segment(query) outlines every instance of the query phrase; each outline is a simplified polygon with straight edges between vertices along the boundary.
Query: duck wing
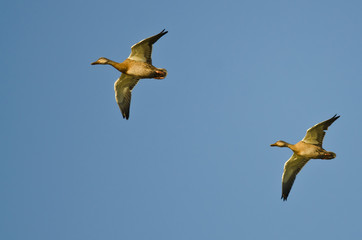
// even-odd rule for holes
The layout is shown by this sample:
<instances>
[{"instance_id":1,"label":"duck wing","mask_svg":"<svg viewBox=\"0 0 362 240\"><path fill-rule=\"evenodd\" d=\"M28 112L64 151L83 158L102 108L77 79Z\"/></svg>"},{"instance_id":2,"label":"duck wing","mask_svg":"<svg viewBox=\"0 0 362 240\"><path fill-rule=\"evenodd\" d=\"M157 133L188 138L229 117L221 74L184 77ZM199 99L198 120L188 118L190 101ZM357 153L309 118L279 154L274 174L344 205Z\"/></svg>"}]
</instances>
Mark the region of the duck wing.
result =
<instances>
[{"instance_id":1,"label":"duck wing","mask_svg":"<svg viewBox=\"0 0 362 240\"><path fill-rule=\"evenodd\" d=\"M128 119L129 117L129 112L131 100L131 94L132 90L137 83L138 83L139 79L133 76L122 73L121 75L114 84L115 94L116 101L122 113L123 117L124 118Z\"/></svg>"},{"instance_id":2,"label":"duck wing","mask_svg":"<svg viewBox=\"0 0 362 240\"><path fill-rule=\"evenodd\" d=\"M336 114L331 118L327 120L317 124L314 126L308 129L306 134L302 141L306 143L312 144L317 146L322 147L323 140L325 135L325 131L323 130L327 130L330 125L340 117Z\"/></svg>"},{"instance_id":3,"label":"duck wing","mask_svg":"<svg viewBox=\"0 0 362 240\"><path fill-rule=\"evenodd\" d=\"M131 47L131 53L129 57L128 58L132 60L149 63L150 64L152 64L151 53L152 55L152 45L159 39L168 32L163 29L160 33L153 36L145 39L137 43Z\"/></svg>"},{"instance_id":4,"label":"duck wing","mask_svg":"<svg viewBox=\"0 0 362 240\"><path fill-rule=\"evenodd\" d=\"M287 200L289 194L295 180L296 176L305 165L310 159L308 158L302 157L294 153L290 158L285 164L284 167L284 171L282 177L282 194L281 198L285 201Z\"/></svg>"}]
</instances>

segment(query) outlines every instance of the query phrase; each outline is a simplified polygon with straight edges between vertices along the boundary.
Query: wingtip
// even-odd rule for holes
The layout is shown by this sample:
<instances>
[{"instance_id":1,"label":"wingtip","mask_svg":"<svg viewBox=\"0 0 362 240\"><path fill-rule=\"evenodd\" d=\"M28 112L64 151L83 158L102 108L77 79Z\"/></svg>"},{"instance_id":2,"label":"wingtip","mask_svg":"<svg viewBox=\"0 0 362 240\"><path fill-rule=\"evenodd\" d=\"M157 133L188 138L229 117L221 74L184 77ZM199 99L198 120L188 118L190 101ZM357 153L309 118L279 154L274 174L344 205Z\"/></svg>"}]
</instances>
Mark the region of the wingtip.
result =
<instances>
[{"instance_id":1,"label":"wingtip","mask_svg":"<svg viewBox=\"0 0 362 240\"><path fill-rule=\"evenodd\" d=\"M283 193L281 197L281 198L283 201L287 201L288 196L285 196Z\"/></svg>"},{"instance_id":2,"label":"wingtip","mask_svg":"<svg viewBox=\"0 0 362 240\"><path fill-rule=\"evenodd\" d=\"M129 115L124 113L122 113L123 119L129 120L127 119L129 119Z\"/></svg>"},{"instance_id":3,"label":"wingtip","mask_svg":"<svg viewBox=\"0 0 362 240\"><path fill-rule=\"evenodd\" d=\"M164 31L167 29L163 29L160 33L163 33L163 35L168 33L168 31Z\"/></svg>"},{"instance_id":4,"label":"wingtip","mask_svg":"<svg viewBox=\"0 0 362 240\"><path fill-rule=\"evenodd\" d=\"M336 114L331 118L332 122L332 123L337 120L340 116L341 115Z\"/></svg>"}]
</instances>

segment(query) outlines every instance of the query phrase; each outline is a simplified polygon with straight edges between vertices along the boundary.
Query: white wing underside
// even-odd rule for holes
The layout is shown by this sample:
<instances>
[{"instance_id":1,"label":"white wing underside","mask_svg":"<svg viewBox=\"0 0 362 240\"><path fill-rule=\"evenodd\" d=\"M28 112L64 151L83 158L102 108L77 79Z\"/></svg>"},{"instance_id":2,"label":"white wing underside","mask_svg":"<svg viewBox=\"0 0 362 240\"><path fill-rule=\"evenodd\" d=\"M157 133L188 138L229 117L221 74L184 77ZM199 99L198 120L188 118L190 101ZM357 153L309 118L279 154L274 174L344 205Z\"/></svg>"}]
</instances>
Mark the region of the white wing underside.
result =
<instances>
[{"instance_id":1,"label":"white wing underside","mask_svg":"<svg viewBox=\"0 0 362 240\"><path fill-rule=\"evenodd\" d=\"M145 39L135 44L131 47L131 53L128 58L135 61L144 62L151 64L152 64L151 53L152 55L152 47L155 42L165 34L168 32L164 30L160 32L160 33Z\"/></svg>"},{"instance_id":2,"label":"white wing underside","mask_svg":"<svg viewBox=\"0 0 362 240\"><path fill-rule=\"evenodd\" d=\"M131 94L132 90L137 83L138 83L139 79L133 76L122 73L120 77L121 78L118 78L114 85L116 101L122 113L123 118L129 119L129 112L131 100Z\"/></svg>"},{"instance_id":3,"label":"white wing underside","mask_svg":"<svg viewBox=\"0 0 362 240\"><path fill-rule=\"evenodd\" d=\"M302 140L303 142L315 145L322 147L323 140L325 135L325 132L332 123L340 117L336 115L333 116L333 117L327 120L317 124L314 126L308 129L305 136Z\"/></svg>"},{"instance_id":4,"label":"white wing underside","mask_svg":"<svg viewBox=\"0 0 362 240\"><path fill-rule=\"evenodd\" d=\"M282 197L285 201L286 200L292 187L295 180L296 176L300 171L306 164L306 163L311 159L302 157L294 153L290 158L285 164L284 166L284 170L282 178Z\"/></svg>"}]
</instances>

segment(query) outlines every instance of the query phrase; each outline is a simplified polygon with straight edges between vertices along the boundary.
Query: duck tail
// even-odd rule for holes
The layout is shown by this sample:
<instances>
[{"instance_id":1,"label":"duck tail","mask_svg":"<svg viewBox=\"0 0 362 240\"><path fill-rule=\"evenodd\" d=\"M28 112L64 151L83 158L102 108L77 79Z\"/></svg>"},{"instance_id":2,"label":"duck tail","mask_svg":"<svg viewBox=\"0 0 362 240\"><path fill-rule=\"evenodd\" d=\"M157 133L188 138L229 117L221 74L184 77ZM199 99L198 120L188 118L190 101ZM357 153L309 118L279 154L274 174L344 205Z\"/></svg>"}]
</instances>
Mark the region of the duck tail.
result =
<instances>
[{"instance_id":1,"label":"duck tail","mask_svg":"<svg viewBox=\"0 0 362 240\"><path fill-rule=\"evenodd\" d=\"M334 159L336 156L337 155L333 152L327 152L324 154L324 158L322 159Z\"/></svg>"},{"instance_id":2,"label":"duck tail","mask_svg":"<svg viewBox=\"0 0 362 240\"><path fill-rule=\"evenodd\" d=\"M166 69L162 68L158 70L162 71L164 74L164 76L162 77L166 77L168 73Z\"/></svg>"},{"instance_id":3,"label":"duck tail","mask_svg":"<svg viewBox=\"0 0 362 240\"><path fill-rule=\"evenodd\" d=\"M164 79L167 75L167 70L165 69L159 68L154 72L155 76L152 78L159 79Z\"/></svg>"}]
</instances>

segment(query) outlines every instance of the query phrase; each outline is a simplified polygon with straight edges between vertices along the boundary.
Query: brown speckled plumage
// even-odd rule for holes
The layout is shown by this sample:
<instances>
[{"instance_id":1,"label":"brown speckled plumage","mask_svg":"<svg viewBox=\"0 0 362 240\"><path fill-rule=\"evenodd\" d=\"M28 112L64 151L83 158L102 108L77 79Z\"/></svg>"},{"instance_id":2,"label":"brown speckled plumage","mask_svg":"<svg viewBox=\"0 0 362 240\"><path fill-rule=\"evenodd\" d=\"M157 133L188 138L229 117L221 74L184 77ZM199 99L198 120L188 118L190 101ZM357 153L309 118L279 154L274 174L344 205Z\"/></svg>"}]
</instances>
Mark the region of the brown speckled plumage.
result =
<instances>
[{"instance_id":1,"label":"brown speckled plumage","mask_svg":"<svg viewBox=\"0 0 362 240\"><path fill-rule=\"evenodd\" d=\"M286 201L295 179L300 170L301 170L310 159L332 159L336 157L336 154L332 152L329 152L322 148L322 145L325 134L325 132L332 123L341 116L334 115L333 117L312 127L308 129L305 137L299 142L293 145L286 142L280 140L270 146L286 147L290 148L294 152L290 159L286 162L284 166L284 170L282 178L282 194L281 198Z\"/></svg>"},{"instance_id":2,"label":"brown speckled plumage","mask_svg":"<svg viewBox=\"0 0 362 240\"><path fill-rule=\"evenodd\" d=\"M147 78L164 79L167 75L167 69L157 68L152 65L152 61L151 57L152 51L152 45L160 38L168 32L164 30L159 33L153 36L145 39L136 44L131 47L131 54L127 59L120 63L118 63L103 57L99 58L96 62L91 63L92 65L101 64L107 64L112 66L118 70L122 73L119 79L115 83L115 95L117 103L122 113L123 118L129 119L129 111L131 99L131 94L132 90L137 83L141 79Z\"/></svg>"}]
</instances>

